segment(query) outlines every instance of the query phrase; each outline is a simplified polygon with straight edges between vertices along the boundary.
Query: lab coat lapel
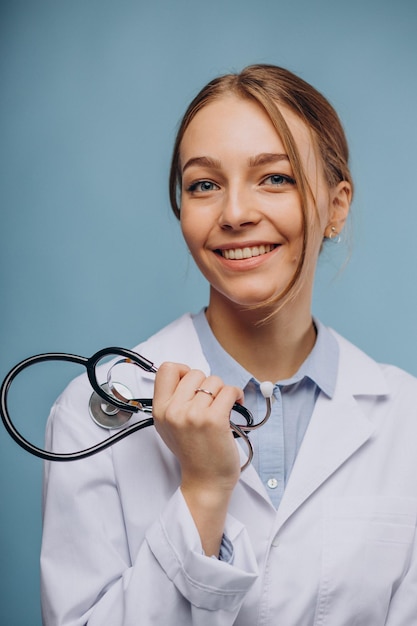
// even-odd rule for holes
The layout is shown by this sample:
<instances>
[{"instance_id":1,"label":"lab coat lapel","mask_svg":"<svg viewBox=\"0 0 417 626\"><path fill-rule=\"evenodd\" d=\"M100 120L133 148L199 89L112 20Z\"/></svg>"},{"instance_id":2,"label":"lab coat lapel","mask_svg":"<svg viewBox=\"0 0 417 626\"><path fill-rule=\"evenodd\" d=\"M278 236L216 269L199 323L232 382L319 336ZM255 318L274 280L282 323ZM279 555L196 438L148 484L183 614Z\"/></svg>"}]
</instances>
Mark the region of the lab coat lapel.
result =
<instances>
[{"instance_id":1,"label":"lab coat lapel","mask_svg":"<svg viewBox=\"0 0 417 626\"><path fill-rule=\"evenodd\" d=\"M277 531L297 509L333 474L352 456L359 450L372 435L375 425L368 413L364 413L361 407L360 397L381 396L388 394L390 390L380 366L365 354L336 333L339 344L340 353L337 383L333 398L329 399L324 393L320 394L277 513Z\"/></svg>"},{"instance_id":2,"label":"lab coat lapel","mask_svg":"<svg viewBox=\"0 0 417 626\"><path fill-rule=\"evenodd\" d=\"M336 470L368 440L374 429L373 424L363 415L356 402L355 398L348 394L342 395L331 401L323 394L318 399L310 424L299 452L277 513L276 524L278 529ZM242 474L241 480L254 490L268 502L271 503L260 478L253 466L249 466ZM241 460L243 465L245 455L241 448Z\"/></svg>"},{"instance_id":3,"label":"lab coat lapel","mask_svg":"<svg viewBox=\"0 0 417 626\"><path fill-rule=\"evenodd\" d=\"M322 484L368 440L374 430L374 426L363 414L355 398L347 393L339 393L337 398L330 400L323 394L318 398L314 412L288 482L284 495L277 513L277 531L288 519Z\"/></svg>"}]
</instances>

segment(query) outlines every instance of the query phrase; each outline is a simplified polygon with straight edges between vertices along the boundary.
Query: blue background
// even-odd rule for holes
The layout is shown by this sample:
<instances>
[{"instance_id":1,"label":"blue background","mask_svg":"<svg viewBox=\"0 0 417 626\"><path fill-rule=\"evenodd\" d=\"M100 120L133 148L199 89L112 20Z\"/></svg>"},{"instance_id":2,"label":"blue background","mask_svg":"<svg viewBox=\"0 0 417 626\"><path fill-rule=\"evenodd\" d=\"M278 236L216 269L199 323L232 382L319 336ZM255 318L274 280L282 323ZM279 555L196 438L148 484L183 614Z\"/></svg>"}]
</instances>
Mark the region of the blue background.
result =
<instances>
[{"instance_id":1,"label":"blue background","mask_svg":"<svg viewBox=\"0 0 417 626\"><path fill-rule=\"evenodd\" d=\"M66 351L87 355L107 345L132 346L186 310L196 311L207 302L207 287L194 268L168 204L167 177L172 143L179 118L196 91L215 75L238 69L252 62L270 62L288 67L323 91L339 111L350 142L356 191L349 238L339 247L328 247L321 257L313 312L380 361L393 362L417 375L416 330L417 211L415 186L417 174L417 11L415 1L259 0L255 2L218 0L154 0L147 3L131 0L2 0L0 11L0 150L1 254L0 378L20 359L39 352ZM1 598L0 623L9 626L38 626L40 622L38 561L41 530L41 461L25 453L5 433L0 431ZM24 432L40 445L50 404L73 372L45 366L16 382L12 398L15 417Z\"/></svg>"}]
</instances>

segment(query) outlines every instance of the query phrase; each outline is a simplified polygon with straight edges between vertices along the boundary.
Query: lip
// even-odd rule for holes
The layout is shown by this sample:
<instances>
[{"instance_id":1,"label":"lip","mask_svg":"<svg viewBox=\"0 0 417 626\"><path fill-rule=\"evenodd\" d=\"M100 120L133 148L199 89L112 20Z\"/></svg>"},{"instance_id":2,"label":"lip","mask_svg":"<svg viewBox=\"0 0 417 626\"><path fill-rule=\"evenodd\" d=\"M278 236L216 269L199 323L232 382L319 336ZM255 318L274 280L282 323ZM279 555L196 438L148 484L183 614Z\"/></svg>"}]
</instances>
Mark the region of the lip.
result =
<instances>
[{"instance_id":1,"label":"lip","mask_svg":"<svg viewBox=\"0 0 417 626\"><path fill-rule=\"evenodd\" d=\"M219 250L236 249L240 248L262 246L262 245L267 246L267 245L272 246L276 246L280 244L276 241L260 240L248 240L246 241L232 241L223 243L219 245L215 244L211 246L213 250Z\"/></svg>"}]
</instances>

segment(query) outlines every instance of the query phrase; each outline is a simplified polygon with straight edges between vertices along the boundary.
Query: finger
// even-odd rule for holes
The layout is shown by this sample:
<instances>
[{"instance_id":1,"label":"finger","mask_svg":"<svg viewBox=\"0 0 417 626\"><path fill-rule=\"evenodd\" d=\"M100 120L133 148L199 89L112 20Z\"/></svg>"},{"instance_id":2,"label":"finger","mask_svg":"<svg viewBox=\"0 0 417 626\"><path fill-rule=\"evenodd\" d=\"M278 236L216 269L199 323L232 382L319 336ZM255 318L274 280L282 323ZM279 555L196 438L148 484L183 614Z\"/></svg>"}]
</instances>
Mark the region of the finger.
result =
<instances>
[{"instance_id":1,"label":"finger","mask_svg":"<svg viewBox=\"0 0 417 626\"><path fill-rule=\"evenodd\" d=\"M212 413L212 417L215 419L224 420L229 427L230 416L234 403L243 403L244 399L244 394L242 389L232 386L224 386L216 396L211 405Z\"/></svg>"},{"instance_id":2,"label":"finger","mask_svg":"<svg viewBox=\"0 0 417 626\"><path fill-rule=\"evenodd\" d=\"M230 413L234 404L243 402L244 398L243 389L233 386L224 385L223 381L218 376L210 376L201 382L200 386L194 390L194 400L190 398L194 405L202 408L213 407L215 411L222 414L225 418L230 416Z\"/></svg>"},{"instance_id":3,"label":"finger","mask_svg":"<svg viewBox=\"0 0 417 626\"><path fill-rule=\"evenodd\" d=\"M187 365L170 362L165 362L160 365L156 374L154 388L154 397L153 404L154 408L167 402L172 396L177 388L180 381L190 370L190 369Z\"/></svg>"},{"instance_id":4,"label":"finger","mask_svg":"<svg viewBox=\"0 0 417 626\"><path fill-rule=\"evenodd\" d=\"M232 406L236 403L239 404L244 404L244 393L241 388L234 386L228 385L221 389L221 401L231 402Z\"/></svg>"},{"instance_id":5,"label":"finger","mask_svg":"<svg viewBox=\"0 0 417 626\"><path fill-rule=\"evenodd\" d=\"M242 389L236 387L223 385L221 381L217 392L213 393L204 393L214 388L212 382L207 379L202 384L203 392L196 390L195 399L190 401L190 406L189 415L193 416L197 420L201 427L204 425L208 426L213 432L219 428L222 432L226 433L230 427L230 422L233 405L237 402L242 402L244 398Z\"/></svg>"},{"instance_id":6,"label":"finger","mask_svg":"<svg viewBox=\"0 0 417 626\"><path fill-rule=\"evenodd\" d=\"M205 374L199 370L194 370L181 364L171 363L166 362L160 367L157 374L153 400L154 416L164 413L169 404L170 408L170 413L183 412L184 406L195 399L196 389L200 388L203 382L206 378ZM218 391L215 387L213 394ZM208 398L210 394L206 394Z\"/></svg>"},{"instance_id":7,"label":"finger","mask_svg":"<svg viewBox=\"0 0 417 626\"><path fill-rule=\"evenodd\" d=\"M217 395L220 391L224 385L223 381L217 376L209 376L202 381L199 387L194 388L194 396L197 403L204 403L203 405L205 406L215 399Z\"/></svg>"}]
</instances>

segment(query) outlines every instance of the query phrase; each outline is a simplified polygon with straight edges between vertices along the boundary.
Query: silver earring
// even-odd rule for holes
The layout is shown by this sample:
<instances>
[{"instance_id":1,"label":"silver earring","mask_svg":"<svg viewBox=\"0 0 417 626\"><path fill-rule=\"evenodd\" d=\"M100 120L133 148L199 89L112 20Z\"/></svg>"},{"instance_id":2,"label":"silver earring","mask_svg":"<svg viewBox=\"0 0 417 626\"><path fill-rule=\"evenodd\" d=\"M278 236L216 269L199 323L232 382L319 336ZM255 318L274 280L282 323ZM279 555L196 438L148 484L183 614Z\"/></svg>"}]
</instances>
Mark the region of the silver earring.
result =
<instances>
[{"instance_id":1,"label":"silver earring","mask_svg":"<svg viewBox=\"0 0 417 626\"><path fill-rule=\"evenodd\" d=\"M333 244L339 244L341 241L341 237L334 226L331 226L331 231L329 235L325 237L325 240L330 242Z\"/></svg>"}]
</instances>

